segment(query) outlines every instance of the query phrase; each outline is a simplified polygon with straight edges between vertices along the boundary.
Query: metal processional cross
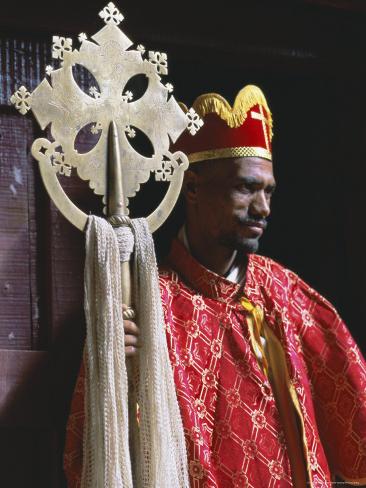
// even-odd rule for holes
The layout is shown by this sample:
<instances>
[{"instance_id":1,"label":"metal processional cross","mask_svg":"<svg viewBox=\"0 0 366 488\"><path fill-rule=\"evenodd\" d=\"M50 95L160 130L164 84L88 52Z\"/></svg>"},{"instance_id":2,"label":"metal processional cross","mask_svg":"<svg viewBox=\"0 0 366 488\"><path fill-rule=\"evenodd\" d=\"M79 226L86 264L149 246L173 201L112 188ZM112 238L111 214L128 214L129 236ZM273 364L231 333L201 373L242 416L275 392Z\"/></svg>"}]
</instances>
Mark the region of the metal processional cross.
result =
<instances>
[{"instance_id":1,"label":"metal processional cross","mask_svg":"<svg viewBox=\"0 0 366 488\"><path fill-rule=\"evenodd\" d=\"M34 140L31 151L33 156L38 161L43 181L52 200L67 219L82 231L86 227L87 215L74 205L64 191L58 179L58 174L69 176L75 171L80 178L89 182L89 186L97 195L101 195L106 206L104 210L112 224L118 224L119 218L128 215L128 202L154 172L156 181L169 181L170 185L164 198L158 207L147 219L150 230L154 232L165 220L175 205L181 187L184 171L188 166L187 157L181 152L170 153L169 148L171 141L175 142L186 128L194 135L203 123L192 108L186 115L171 94L173 88L170 83L162 84L161 76L167 74L167 54L154 51L146 51L142 45L132 48L132 41L118 28L123 16L111 1L99 14L106 25L89 39L83 32L78 36L80 47L73 50L72 39L53 35L52 57L60 62L58 70L48 65L46 71L47 76L31 94L23 85L11 96L11 101L23 116L31 109L43 131L49 125L52 140L41 138ZM75 146L75 141L80 130L91 125L91 133L100 135L97 144L88 153L79 153ZM74 78L73 69L77 64L86 69L96 78L99 88L92 86L88 94L81 90ZM135 127L143 132L153 144L154 152L151 157L144 156L136 151L129 142L136 134ZM139 74L145 75L148 81L146 91L137 99L131 91L123 91L130 79Z\"/></svg>"}]
</instances>

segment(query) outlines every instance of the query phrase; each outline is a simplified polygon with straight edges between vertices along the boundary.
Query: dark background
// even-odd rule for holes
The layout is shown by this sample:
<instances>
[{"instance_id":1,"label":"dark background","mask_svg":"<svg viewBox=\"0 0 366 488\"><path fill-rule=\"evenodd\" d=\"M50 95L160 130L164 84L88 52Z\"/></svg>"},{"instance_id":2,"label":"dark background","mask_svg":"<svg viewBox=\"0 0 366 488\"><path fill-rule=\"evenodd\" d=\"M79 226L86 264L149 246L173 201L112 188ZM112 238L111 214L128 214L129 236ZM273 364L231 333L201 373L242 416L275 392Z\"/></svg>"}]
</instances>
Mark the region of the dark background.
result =
<instances>
[{"instance_id":1,"label":"dark background","mask_svg":"<svg viewBox=\"0 0 366 488\"><path fill-rule=\"evenodd\" d=\"M174 84L174 96L188 105L201 93L216 91L232 102L240 88L249 83L258 84L266 94L274 119L274 166L278 185L270 224L259 251L279 261L296 272L337 307L360 346L365 350L366 238L365 230L366 132L366 5L364 1L261 1L223 2L217 5L210 2L139 2L126 0L118 4L125 18L120 27L137 44L168 53L169 73L165 80ZM62 218L45 195L34 163L29 155L29 147L39 131L31 116L21 117L9 104L9 95L23 83L32 91L44 76L45 65L51 63L51 34L76 37L81 31L91 35L104 25L97 13L108 1L66 1L57 4L29 3L16 8L11 2L2 6L0 23L0 365L0 410L0 485L5 487L62 487L61 458L65 420L80 355L83 326L82 296L83 236ZM64 179L68 192L85 208L94 208L96 202L83 183ZM178 223L172 219L158 235L159 252L166 250L166 240ZM138 199L137 208L148 207L155 197L148 188ZM24 184L14 181L14 166L23 168Z\"/></svg>"}]
</instances>

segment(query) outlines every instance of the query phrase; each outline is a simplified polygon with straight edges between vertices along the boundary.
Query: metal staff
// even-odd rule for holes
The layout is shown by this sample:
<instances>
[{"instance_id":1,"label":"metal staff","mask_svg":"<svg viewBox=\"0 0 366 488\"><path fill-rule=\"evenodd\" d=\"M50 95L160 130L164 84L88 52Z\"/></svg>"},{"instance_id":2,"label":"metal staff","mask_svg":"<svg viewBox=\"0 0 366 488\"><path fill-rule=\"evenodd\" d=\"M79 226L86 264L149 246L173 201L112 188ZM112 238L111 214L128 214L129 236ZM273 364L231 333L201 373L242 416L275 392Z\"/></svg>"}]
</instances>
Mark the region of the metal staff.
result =
<instances>
[{"instance_id":1,"label":"metal staff","mask_svg":"<svg viewBox=\"0 0 366 488\"><path fill-rule=\"evenodd\" d=\"M108 201L107 214L109 222L114 226L125 225L127 216L127 210L123 193L122 172L117 130L115 122L111 122L109 127L108 142L108 162L107 166L108 178ZM123 301L128 308L124 313L124 318L134 318L134 313L132 309L131 292L131 275L130 262L125 261L121 263L121 281Z\"/></svg>"}]
</instances>

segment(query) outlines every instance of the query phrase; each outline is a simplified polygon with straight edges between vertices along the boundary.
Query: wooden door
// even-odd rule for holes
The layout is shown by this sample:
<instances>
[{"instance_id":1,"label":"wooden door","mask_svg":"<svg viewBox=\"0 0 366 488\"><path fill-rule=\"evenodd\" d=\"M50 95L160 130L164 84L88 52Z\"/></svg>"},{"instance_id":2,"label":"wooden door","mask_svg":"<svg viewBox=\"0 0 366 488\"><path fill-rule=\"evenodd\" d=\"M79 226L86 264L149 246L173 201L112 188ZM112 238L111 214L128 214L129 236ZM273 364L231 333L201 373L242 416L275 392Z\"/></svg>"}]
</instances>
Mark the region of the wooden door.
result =
<instances>
[{"instance_id":1,"label":"wooden door","mask_svg":"<svg viewBox=\"0 0 366 488\"><path fill-rule=\"evenodd\" d=\"M0 115L0 228L1 232L0 249L0 458L1 486L5 488L30 487L58 488L64 486L61 460L65 425L70 397L78 365L83 327L82 294L83 236L69 225L59 214L45 194L37 172L36 164L29 155L29 148L36 135L32 120L4 110Z\"/></svg>"}]
</instances>

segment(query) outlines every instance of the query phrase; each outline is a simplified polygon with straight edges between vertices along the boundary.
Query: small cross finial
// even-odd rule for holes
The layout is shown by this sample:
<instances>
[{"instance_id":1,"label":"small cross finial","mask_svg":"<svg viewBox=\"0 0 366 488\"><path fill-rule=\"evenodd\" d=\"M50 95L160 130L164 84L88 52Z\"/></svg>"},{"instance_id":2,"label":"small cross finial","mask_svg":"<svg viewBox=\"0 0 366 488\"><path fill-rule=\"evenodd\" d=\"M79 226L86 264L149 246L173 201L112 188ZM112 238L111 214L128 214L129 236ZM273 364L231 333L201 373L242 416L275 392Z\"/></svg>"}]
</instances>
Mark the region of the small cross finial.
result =
<instances>
[{"instance_id":1,"label":"small cross finial","mask_svg":"<svg viewBox=\"0 0 366 488\"><path fill-rule=\"evenodd\" d=\"M109 2L107 6L102 10L99 12L99 16L103 19L106 24L111 24L118 25L121 23L124 18L120 11L119 10L115 5L113 2Z\"/></svg>"}]
</instances>

